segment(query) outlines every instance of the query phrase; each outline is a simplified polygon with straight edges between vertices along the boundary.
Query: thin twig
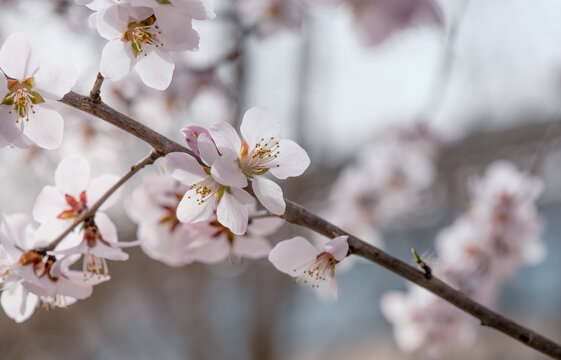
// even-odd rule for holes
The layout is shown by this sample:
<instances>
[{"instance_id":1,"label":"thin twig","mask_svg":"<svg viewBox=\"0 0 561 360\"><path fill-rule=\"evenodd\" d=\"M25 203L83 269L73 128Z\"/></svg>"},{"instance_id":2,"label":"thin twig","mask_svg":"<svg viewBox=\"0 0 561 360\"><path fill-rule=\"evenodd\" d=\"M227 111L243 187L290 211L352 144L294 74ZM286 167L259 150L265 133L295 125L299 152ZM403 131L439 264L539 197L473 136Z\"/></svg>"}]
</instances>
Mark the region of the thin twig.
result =
<instances>
[{"instance_id":1,"label":"thin twig","mask_svg":"<svg viewBox=\"0 0 561 360\"><path fill-rule=\"evenodd\" d=\"M438 278L434 276L427 278L425 273L395 257L351 235L301 206L289 200L286 200L286 212L282 217L290 223L303 226L323 235L330 237L334 234L347 235L351 254L359 255L374 262L408 280L426 289L480 320L481 324L495 329L509 336L538 351L557 359L561 359L561 345L499 314L471 299L464 294L448 285ZM102 103L95 104L88 98L72 92L61 99L62 102L96 116L136 136L153 146L157 155L164 155L173 151L180 151L193 155L191 151Z\"/></svg>"},{"instance_id":2,"label":"thin twig","mask_svg":"<svg viewBox=\"0 0 561 360\"><path fill-rule=\"evenodd\" d=\"M160 156L157 152L153 151L149 155L139 162L131 167L129 171L105 193L88 209L80 214L76 219L68 228L46 247L35 250L38 252L47 252L55 249L57 245L81 223L85 220L95 215L96 212L103 203L117 190L135 174L147 165L151 164Z\"/></svg>"},{"instance_id":3,"label":"thin twig","mask_svg":"<svg viewBox=\"0 0 561 360\"><path fill-rule=\"evenodd\" d=\"M100 73L98 73L94 84L90 93L90 97L93 102L100 102L101 98L100 97L101 87L103 83L104 79L103 75Z\"/></svg>"}]
</instances>

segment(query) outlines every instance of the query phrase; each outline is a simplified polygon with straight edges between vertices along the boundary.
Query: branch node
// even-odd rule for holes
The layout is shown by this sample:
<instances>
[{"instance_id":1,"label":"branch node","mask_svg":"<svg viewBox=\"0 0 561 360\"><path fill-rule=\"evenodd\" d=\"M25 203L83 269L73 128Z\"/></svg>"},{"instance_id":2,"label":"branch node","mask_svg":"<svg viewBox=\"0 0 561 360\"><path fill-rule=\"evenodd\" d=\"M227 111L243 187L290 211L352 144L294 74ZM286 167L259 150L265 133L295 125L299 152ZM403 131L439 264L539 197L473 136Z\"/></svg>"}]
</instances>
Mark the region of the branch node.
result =
<instances>
[{"instance_id":1,"label":"branch node","mask_svg":"<svg viewBox=\"0 0 561 360\"><path fill-rule=\"evenodd\" d=\"M418 255L417 251L413 248L411 248L411 252L413 253L414 257L414 262L418 264L424 271L424 275L427 280L430 280L432 277L432 270L428 264Z\"/></svg>"},{"instance_id":2,"label":"branch node","mask_svg":"<svg viewBox=\"0 0 561 360\"><path fill-rule=\"evenodd\" d=\"M103 74L99 73L98 72L96 80L90 93L90 100L95 104L100 103L101 101L100 92L101 94L101 87L103 83L104 79Z\"/></svg>"}]
</instances>

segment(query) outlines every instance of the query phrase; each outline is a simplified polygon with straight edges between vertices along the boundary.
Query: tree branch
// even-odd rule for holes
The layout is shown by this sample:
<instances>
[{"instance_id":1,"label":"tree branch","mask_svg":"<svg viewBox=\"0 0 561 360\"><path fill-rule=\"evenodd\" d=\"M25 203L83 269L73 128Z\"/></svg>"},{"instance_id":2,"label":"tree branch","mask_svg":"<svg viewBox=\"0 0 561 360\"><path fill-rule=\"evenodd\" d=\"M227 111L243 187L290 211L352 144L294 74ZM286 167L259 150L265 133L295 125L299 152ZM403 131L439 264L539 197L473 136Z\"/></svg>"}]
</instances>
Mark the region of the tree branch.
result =
<instances>
[{"instance_id":1,"label":"tree branch","mask_svg":"<svg viewBox=\"0 0 561 360\"><path fill-rule=\"evenodd\" d=\"M561 359L561 346L546 337L523 326L495 312L471 299L434 276L427 278L425 273L395 257L351 235L301 206L286 199L286 212L282 217L291 223L302 226L329 237L334 233L341 235L348 235L349 250L351 254L359 255L376 263L402 277L426 289L480 320L481 324L495 329L515 339L532 348L556 359ZM96 116L126 131L148 143L154 148L156 156L162 156L170 152L179 151L195 156L190 150L161 135L144 125L120 113L101 102L95 104L90 98L71 92L59 101Z\"/></svg>"},{"instance_id":2,"label":"tree branch","mask_svg":"<svg viewBox=\"0 0 561 360\"><path fill-rule=\"evenodd\" d=\"M93 206L82 212L68 228L46 247L34 250L38 252L47 252L55 249L57 245L81 223L88 218L94 216L96 212L103 203L117 190L135 174L147 165L151 164L161 156L157 152L153 151L149 155L139 162L131 167L129 171L116 183L95 202Z\"/></svg>"},{"instance_id":3,"label":"tree branch","mask_svg":"<svg viewBox=\"0 0 561 360\"><path fill-rule=\"evenodd\" d=\"M94 84L90 93L90 97L93 102L98 102L101 100L100 95L101 91L101 87L103 83L104 79L103 75L100 73L98 73Z\"/></svg>"}]
</instances>

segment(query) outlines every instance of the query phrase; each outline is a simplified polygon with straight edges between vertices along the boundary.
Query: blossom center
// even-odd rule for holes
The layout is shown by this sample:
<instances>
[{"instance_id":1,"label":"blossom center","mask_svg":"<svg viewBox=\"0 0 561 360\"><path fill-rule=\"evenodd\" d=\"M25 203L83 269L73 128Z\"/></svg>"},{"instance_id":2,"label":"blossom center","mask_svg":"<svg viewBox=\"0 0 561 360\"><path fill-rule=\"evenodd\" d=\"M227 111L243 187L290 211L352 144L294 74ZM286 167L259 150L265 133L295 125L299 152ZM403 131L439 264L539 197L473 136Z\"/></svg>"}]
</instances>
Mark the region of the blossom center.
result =
<instances>
[{"instance_id":1,"label":"blossom center","mask_svg":"<svg viewBox=\"0 0 561 360\"><path fill-rule=\"evenodd\" d=\"M209 197L210 198L213 194L217 193L215 186L207 179L206 179L198 183L190 185L188 192L186 194L188 199L194 198L195 202L199 205L203 205Z\"/></svg>"},{"instance_id":2,"label":"blossom center","mask_svg":"<svg viewBox=\"0 0 561 360\"><path fill-rule=\"evenodd\" d=\"M182 199L184 195L175 193L174 195L177 200L177 204L174 206L167 204L160 205L166 212L163 218L160 219L159 223L162 224L168 223L171 227L169 232L173 232L180 223L177 217L176 213L177 209L177 205Z\"/></svg>"},{"instance_id":3,"label":"blossom center","mask_svg":"<svg viewBox=\"0 0 561 360\"><path fill-rule=\"evenodd\" d=\"M305 283L310 283L313 288L319 287L321 283L328 279L334 277L335 270L335 266L338 262L329 252L323 252L318 254L315 259L292 270L296 272L303 269L302 273L296 277L295 282L301 281Z\"/></svg>"},{"instance_id":4,"label":"blossom center","mask_svg":"<svg viewBox=\"0 0 561 360\"><path fill-rule=\"evenodd\" d=\"M252 176L253 175L260 175L266 172L273 167L279 167L276 161L280 152L280 145L278 140L271 136L269 139L261 138L261 140L255 144L251 151L245 139L240 150L240 166L246 175Z\"/></svg>"},{"instance_id":5,"label":"blossom center","mask_svg":"<svg viewBox=\"0 0 561 360\"><path fill-rule=\"evenodd\" d=\"M63 219L77 219L80 214L87 209L87 198L86 191L82 191L80 195L79 199L76 199L70 195L66 194L65 199L70 208L61 212L56 218Z\"/></svg>"},{"instance_id":6,"label":"blossom center","mask_svg":"<svg viewBox=\"0 0 561 360\"><path fill-rule=\"evenodd\" d=\"M143 53L147 57L147 47L151 46L157 48L165 45L157 38L161 33L159 26L155 25L156 19L155 14L143 20L138 22L129 22L127 31L122 35L122 40L130 42L133 51L136 57Z\"/></svg>"},{"instance_id":7,"label":"blossom center","mask_svg":"<svg viewBox=\"0 0 561 360\"><path fill-rule=\"evenodd\" d=\"M8 80L8 94L3 98L2 104L14 107L9 112L10 114L14 112L18 115L16 122L19 122L19 118L24 118L28 122L30 113L35 113L33 108L35 104L46 102L41 95L35 91L32 90L34 83L33 77L30 77L21 82L13 79Z\"/></svg>"}]
</instances>

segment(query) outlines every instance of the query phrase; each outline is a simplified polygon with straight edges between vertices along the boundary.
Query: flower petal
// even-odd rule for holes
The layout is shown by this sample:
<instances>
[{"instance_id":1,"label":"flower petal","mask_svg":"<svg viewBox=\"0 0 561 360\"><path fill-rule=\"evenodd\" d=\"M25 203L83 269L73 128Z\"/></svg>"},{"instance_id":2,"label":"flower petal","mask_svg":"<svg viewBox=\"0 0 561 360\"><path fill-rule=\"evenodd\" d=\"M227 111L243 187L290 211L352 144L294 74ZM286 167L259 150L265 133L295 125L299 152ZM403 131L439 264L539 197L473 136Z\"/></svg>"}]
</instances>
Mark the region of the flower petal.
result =
<instances>
[{"instance_id":1,"label":"flower petal","mask_svg":"<svg viewBox=\"0 0 561 360\"><path fill-rule=\"evenodd\" d=\"M159 37L164 45L160 49L164 51L178 51L195 50L198 48L199 40L199 35L192 27L191 19L186 19L184 15L176 11L175 7L167 6L159 6L153 10L157 20L157 26L161 29L161 34Z\"/></svg>"},{"instance_id":2,"label":"flower petal","mask_svg":"<svg viewBox=\"0 0 561 360\"><path fill-rule=\"evenodd\" d=\"M198 136L197 142L201 160L210 167L219 156L218 150L217 150L216 146L213 141L206 133L203 133Z\"/></svg>"},{"instance_id":3,"label":"flower petal","mask_svg":"<svg viewBox=\"0 0 561 360\"><path fill-rule=\"evenodd\" d=\"M202 133L206 134L210 137L209 131L205 128L201 126L192 124L194 125L188 125L181 129L181 133L183 133L185 137L186 142L189 147L196 155L200 157L200 154L198 146L198 138Z\"/></svg>"},{"instance_id":4,"label":"flower petal","mask_svg":"<svg viewBox=\"0 0 561 360\"><path fill-rule=\"evenodd\" d=\"M279 153L278 158L275 162L276 166L270 168L271 174L280 179L285 179L288 177L299 176L307 169L310 163L310 159L305 150L292 140L284 139L279 141Z\"/></svg>"},{"instance_id":5,"label":"flower petal","mask_svg":"<svg viewBox=\"0 0 561 360\"><path fill-rule=\"evenodd\" d=\"M242 257L253 259L257 259L265 257L268 255L272 248L272 247L268 241L262 238L252 237L236 237L234 241L233 248L233 252Z\"/></svg>"},{"instance_id":6,"label":"flower petal","mask_svg":"<svg viewBox=\"0 0 561 360\"><path fill-rule=\"evenodd\" d=\"M207 264L214 264L222 261L226 259L230 252L230 246L225 236L221 236L217 238L208 238L201 241L194 242L195 247L189 247L189 252L194 260Z\"/></svg>"},{"instance_id":7,"label":"flower petal","mask_svg":"<svg viewBox=\"0 0 561 360\"><path fill-rule=\"evenodd\" d=\"M111 219L104 213L98 211L96 214L94 219L100 233L104 241L115 244L118 242L118 236L117 229L115 225ZM120 259L115 259L118 260Z\"/></svg>"},{"instance_id":8,"label":"flower petal","mask_svg":"<svg viewBox=\"0 0 561 360\"><path fill-rule=\"evenodd\" d=\"M333 239L328 242L328 243L324 245L323 250L330 253L338 261L342 261L346 257L348 253L349 247L347 240L348 240L348 236L340 236Z\"/></svg>"},{"instance_id":9,"label":"flower petal","mask_svg":"<svg viewBox=\"0 0 561 360\"><path fill-rule=\"evenodd\" d=\"M0 296L0 303L7 316L18 323L20 323L28 319L33 313L38 304L39 298L30 292L18 283L4 288Z\"/></svg>"},{"instance_id":10,"label":"flower petal","mask_svg":"<svg viewBox=\"0 0 561 360\"><path fill-rule=\"evenodd\" d=\"M114 185L118 182L120 176L109 174L105 174L91 180L87 188L86 192L87 198L87 202L88 206L92 206L94 204ZM102 211L107 209L114 205L119 199L121 191L121 189L118 189L103 203L99 209Z\"/></svg>"},{"instance_id":11,"label":"flower petal","mask_svg":"<svg viewBox=\"0 0 561 360\"><path fill-rule=\"evenodd\" d=\"M193 223L208 220L213 213L216 203L213 195L202 204L198 204L195 199L195 196L189 197L190 192L187 192L178 205L176 212L177 217L181 222L186 223Z\"/></svg>"},{"instance_id":12,"label":"flower petal","mask_svg":"<svg viewBox=\"0 0 561 360\"><path fill-rule=\"evenodd\" d=\"M0 105L0 148L4 147L11 144L16 140L22 135L21 120L19 124L16 121L18 115L14 114L15 113L10 114L11 108L5 105ZM1 73L0 77L4 77Z\"/></svg>"},{"instance_id":13,"label":"flower petal","mask_svg":"<svg viewBox=\"0 0 561 360\"><path fill-rule=\"evenodd\" d=\"M239 202L246 205L246 206L250 205L255 208L255 199L247 192L245 190L232 187L230 190L233 195L237 200Z\"/></svg>"},{"instance_id":14,"label":"flower petal","mask_svg":"<svg viewBox=\"0 0 561 360\"><path fill-rule=\"evenodd\" d=\"M90 250L91 253L98 257L107 259L115 261L124 261L128 259L129 255L121 249L116 247L109 246L100 242L98 242L95 247Z\"/></svg>"},{"instance_id":15,"label":"flower petal","mask_svg":"<svg viewBox=\"0 0 561 360\"><path fill-rule=\"evenodd\" d=\"M266 236L271 234L277 231L284 223L284 219L274 216L270 216L272 217L267 217L252 219L250 224L248 226L248 234L255 236Z\"/></svg>"},{"instance_id":16,"label":"flower petal","mask_svg":"<svg viewBox=\"0 0 561 360\"><path fill-rule=\"evenodd\" d=\"M280 215L284 214L286 206L283 196L283 192L279 185L272 181L262 176L255 176L252 183L252 187L255 194L258 199L264 207L272 213L276 215Z\"/></svg>"},{"instance_id":17,"label":"flower petal","mask_svg":"<svg viewBox=\"0 0 561 360\"><path fill-rule=\"evenodd\" d=\"M0 49L0 68L7 76L21 81L33 75L39 66L38 60L35 57L32 52L31 45L26 36L22 33L12 33L6 40Z\"/></svg>"},{"instance_id":18,"label":"flower petal","mask_svg":"<svg viewBox=\"0 0 561 360\"><path fill-rule=\"evenodd\" d=\"M272 112L264 108L255 107L248 110L245 114L240 128L242 136L248 144L250 149L254 148L256 143L260 143L263 138L269 140L271 137L275 139L280 138L281 130L280 124Z\"/></svg>"},{"instance_id":19,"label":"flower petal","mask_svg":"<svg viewBox=\"0 0 561 360\"><path fill-rule=\"evenodd\" d=\"M30 118L30 120L25 123L23 133L26 136L38 146L47 149L54 149L59 147L62 141L63 135L64 120L58 112L48 107L44 104L34 107L35 112Z\"/></svg>"},{"instance_id":20,"label":"flower petal","mask_svg":"<svg viewBox=\"0 0 561 360\"><path fill-rule=\"evenodd\" d=\"M299 236L279 242L270 252L268 258L271 263L280 271L294 277L299 275L305 269L299 269L304 265L314 260L319 253L305 238Z\"/></svg>"},{"instance_id":21,"label":"flower petal","mask_svg":"<svg viewBox=\"0 0 561 360\"><path fill-rule=\"evenodd\" d=\"M34 88L39 94L45 98L56 100L60 99L71 90L75 83L77 78L77 74L74 66L70 65L63 66L55 65L45 65L40 67L36 74L34 76L35 84Z\"/></svg>"},{"instance_id":22,"label":"flower petal","mask_svg":"<svg viewBox=\"0 0 561 360\"><path fill-rule=\"evenodd\" d=\"M195 184L209 177L205 172L202 166L198 163L196 159L186 153L178 152L168 154L165 158L166 160L165 165L173 178L188 186Z\"/></svg>"},{"instance_id":23,"label":"flower petal","mask_svg":"<svg viewBox=\"0 0 561 360\"><path fill-rule=\"evenodd\" d=\"M192 18L199 20L205 20L214 18L216 16L212 6L212 3L208 0L174 0L173 5L182 13Z\"/></svg>"},{"instance_id":24,"label":"flower petal","mask_svg":"<svg viewBox=\"0 0 561 360\"><path fill-rule=\"evenodd\" d=\"M329 285L332 291L332 293L335 299L338 299L338 286L335 278L333 277L332 277L329 282Z\"/></svg>"},{"instance_id":25,"label":"flower petal","mask_svg":"<svg viewBox=\"0 0 561 360\"><path fill-rule=\"evenodd\" d=\"M32 211L33 217L36 221L42 223L48 220L56 218L68 205L64 196L58 188L54 186L45 186L37 197Z\"/></svg>"},{"instance_id":26,"label":"flower petal","mask_svg":"<svg viewBox=\"0 0 561 360\"><path fill-rule=\"evenodd\" d=\"M119 40L113 40L107 43L103 49L100 64L100 73L106 78L115 81L121 80L130 73L134 60L135 62L134 56L130 47L127 43L118 39Z\"/></svg>"},{"instance_id":27,"label":"flower petal","mask_svg":"<svg viewBox=\"0 0 561 360\"><path fill-rule=\"evenodd\" d=\"M213 164L211 170L211 176L219 183L226 186L230 186L240 188L246 187L248 183L247 178L239 167L237 160L231 160L223 157L219 157Z\"/></svg>"},{"instance_id":28,"label":"flower petal","mask_svg":"<svg viewBox=\"0 0 561 360\"><path fill-rule=\"evenodd\" d=\"M209 130L216 145L216 146L221 154L230 158L237 159L242 145L241 140L235 129L229 124L223 121L212 124Z\"/></svg>"},{"instance_id":29,"label":"flower petal","mask_svg":"<svg viewBox=\"0 0 561 360\"><path fill-rule=\"evenodd\" d=\"M158 90L165 90L171 82L175 66L174 61L158 51L152 51L145 55L139 55L138 60L134 68L140 77L144 84Z\"/></svg>"},{"instance_id":30,"label":"flower petal","mask_svg":"<svg viewBox=\"0 0 561 360\"><path fill-rule=\"evenodd\" d=\"M235 235L242 235L246 232L248 221L248 210L246 205L242 203L231 194L224 190L224 194L217 207L217 218L220 223L231 230Z\"/></svg>"},{"instance_id":31,"label":"flower petal","mask_svg":"<svg viewBox=\"0 0 561 360\"><path fill-rule=\"evenodd\" d=\"M100 35L101 36L108 40L120 39L123 34L128 28L129 18L126 6L112 5L99 10L96 21L97 29Z\"/></svg>"},{"instance_id":32,"label":"flower petal","mask_svg":"<svg viewBox=\"0 0 561 360\"><path fill-rule=\"evenodd\" d=\"M55 172L55 184L62 193L70 195L78 199L79 195L85 190L86 190L89 182L90 174L90 166L87 160L83 157L79 155L69 155L60 162Z\"/></svg>"}]
</instances>

